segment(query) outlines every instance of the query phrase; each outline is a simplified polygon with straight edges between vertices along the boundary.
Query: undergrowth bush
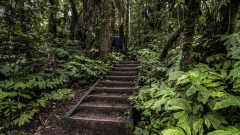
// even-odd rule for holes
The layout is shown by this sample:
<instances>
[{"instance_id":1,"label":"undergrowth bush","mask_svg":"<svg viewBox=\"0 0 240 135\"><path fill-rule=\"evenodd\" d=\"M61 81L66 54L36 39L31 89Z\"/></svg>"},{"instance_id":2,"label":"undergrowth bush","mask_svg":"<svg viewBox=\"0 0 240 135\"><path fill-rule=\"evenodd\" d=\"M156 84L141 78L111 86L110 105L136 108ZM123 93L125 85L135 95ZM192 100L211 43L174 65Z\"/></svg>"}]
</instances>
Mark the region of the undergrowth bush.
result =
<instances>
[{"instance_id":1,"label":"undergrowth bush","mask_svg":"<svg viewBox=\"0 0 240 135\"><path fill-rule=\"evenodd\" d=\"M52 52L52 56L57 57L57 59L53 59L54 61L47 59L43 57L35 58L29 63L16 63L6 62L4 66L3 64L0 69L0 74L3 79L0 80L0 132L6 128L11 127L17 126L21 126L33 119L35 114L40 111L40 108L46 107L49 103L53 102L62 102L73 99L74 97L71 86L69 84L73 82L78 84L83 85L89 84L96 80L108 71L111 67L111 62L104 62L100 60L92 59L76 51L71 55L69 54L68 50L60 49L55 48ZM36 67L33 65L37 65Z\"/></svg>"},{"instance_id":2,"label":"undergrowth bush","mask_svg":"<svg viewBox=\"0 0 240 135\"><path fill-rule=\"evenodd\" d=\"M240 82L240 35L236 33L232 35L227 35L220 36L220 40L223 41L227 48L229 54L217 54L206 59L206 64L202 63L196 64L193 69L183 72L177 70L173 72L171 71L166 74L166 78L158 79L155 78L154 82L150 84L146 81L144 86L140 88L137 96L129 98L134 102L134 106L140 113L140 119L134 133L137 135L160 135L158 134L167 135L172 135L176 134L181 135L201 135L205 134L212 135L217 135L221 134L228 135L239 135L240 131L240 115L238 111L240 106L240 94L239 96ZM151 76L147 76L147 79L152 80Z\"/></svg>"}]
</instances>

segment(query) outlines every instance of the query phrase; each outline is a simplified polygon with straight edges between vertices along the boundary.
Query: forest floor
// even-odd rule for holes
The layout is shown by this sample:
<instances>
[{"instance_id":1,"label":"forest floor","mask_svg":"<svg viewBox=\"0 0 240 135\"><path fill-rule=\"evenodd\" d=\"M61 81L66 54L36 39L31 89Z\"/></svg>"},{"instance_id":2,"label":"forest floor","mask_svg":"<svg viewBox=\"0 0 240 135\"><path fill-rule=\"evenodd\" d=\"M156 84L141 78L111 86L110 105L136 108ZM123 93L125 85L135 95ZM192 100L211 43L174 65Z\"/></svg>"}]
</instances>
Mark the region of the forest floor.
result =
<instances>
[{"instance_id":1,"label":"forest floor","mask_svg":"<svg viewBox=\"0 0 240 135\"><path fill-rule=\"evenodd\" d=\"M73 100L69 101L62 102L58 103L53 103L49 104L46 108L41 109L39 113L35 115L35 118L29 123L18 129L14 129L17 130L18 132L21 131L22 133L26 133L28 135L64 135L66 131L61 127L61 123L60 121L63 116L65 116L68 111L73 108L73 107L80 99L89 88L89 86L85 86L85 87L78 88L73 90L73 95L74 93L75 97ZM7 131L6 135L10 135L10 131Z\"/></svg>"}]
</instances>

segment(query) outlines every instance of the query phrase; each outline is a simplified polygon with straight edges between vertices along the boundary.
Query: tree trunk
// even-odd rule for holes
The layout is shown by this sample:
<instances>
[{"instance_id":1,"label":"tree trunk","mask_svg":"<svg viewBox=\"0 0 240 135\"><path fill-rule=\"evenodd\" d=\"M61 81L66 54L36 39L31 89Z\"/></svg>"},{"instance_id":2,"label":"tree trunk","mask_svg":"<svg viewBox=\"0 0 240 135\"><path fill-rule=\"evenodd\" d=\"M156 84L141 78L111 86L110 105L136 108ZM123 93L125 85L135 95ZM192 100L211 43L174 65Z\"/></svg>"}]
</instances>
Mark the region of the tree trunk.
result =
<instances>
[{"instance_id":1,"label":"tree trunk","mask_svg":"<svg viewBox=\"0 0 240 135\"><path fill-rule=\"evenodd\" d=\"M124 2L123 4L124 1L116 1L116 3L118 10L118 15L120 23L119 28L118 26L119 32L119 36L122 40L125 46L125 42L123 41L125 41L124 32L124 13L125 15L124 10L124 5L123 7Z\"/></svg>"},{"instance_id":2,"label":"tree trunk","mask_svg":"<svg viewBox=\"0 0 240 135\"><path fill-rule=\"evenodd\" d=\"M167 58L166 57L168 53L168 51L172 46L173 44L178 38L183 31L184 27L183 26L185 25L182 25L169 39L166 44L165 44L161 54L161 59Z\"/></svg>"},{"instance_id":3,"label":"tree trunk","mask_svg":"<svg viewBox=\"0 0 240 135\"><path fill-rule=\"evenodd\" d=\"M227 4L227 6L223 5L222 6L220 9L220 11L222 18L222 29L221 34L231 34L235 32L236 32L236 19L239 9L240 4L240 0L231 0L230 3Z\"/></svg>"},{"instance_id":4,"label":"tree trunk","mask_svg":"<svg viewBox=\"0 0 240 135\"><path fill-rule=\"evenodd\" d=\"M125 37L126 41L124 47L124 51L126 55L128 50L128 49L130 45L130 0L127 0L127 8L126 23L126 39Z\"/></svg>"},{"instance_id":5,"label":"tree trunk","mask_svg":"<svg viewBox=\"0 0 240 135\"><path fill-rule=\"evenodd\" d=\"M70 40L74 40L75 38L75 28L78 21L78 17L79 15L78 14L74 0L69 0L72 11L71 21L70 28Z\"/></svg>"},{"instance_id":6,"label":"tree trunk","mask_svg":"<svg viewBox=\"0 0 240 135\"><path fill-rule=\"evenodd\" d=\"M64 0L63 6L64 10L63 8L63 20L65 25L69 20L68 16L69 18L68 14L69 8L69 4L65 1Z\"/></svg>"},{"instance_id":7,"label":"tree trunk","mask_svg":"<svg viewBox=\"0 0 240 135\"><path fill-rule=\"evenodd\" d=\"M50 5L51 7L51 11L50 15L48 29L49 31L53 36L54 39L56 36L57 31L56 18L56 6L55 8L56 5L55 4L56 0L49 0Z\"/></svg>"},{"instance_id":8,"label":"tree trunk","mask_svg":"<svg viewBox=\"0 0 240 135\"><path fill-rule=\"evenodd\" d=\"M231 34L235 32L236 32L236 25L237 15L239 11L240 4L240 0L231 0L230 3L227 4L227 6L223 5L222 6L220 9L220 16L222 17L221 28L219 35L220 34ZM223 43L224 42L217 41L216 43L215 41L214 47L213 47L216 53L227 53L227 50ZM218 40L218 38L215 39Z\"/></svg>"},{"instance_id":9,"label":"tree trunk","mask_svg":"<svg viewBox=\"0 0 240 135\"><path fill-rule=\"evenodd\" d=\"M25 11L24 2L23 1L19 1L20 3L19 2L20 6L20 13L21 27L23 33L26 33L27 31L27 29L26 24L27 24L25 15Z\"/></svg>"},{"instance_id":10,"label":"tree trunk","mask_svg":"<svg viewBox=\"0 0 240 135\"><path fill-rule=\"evenodd\" d=\"M112 31L111 28L111 23L112 15L111 10L108 10L112 8L112 4L110 4L114 1L104 1L103 11L104 11L102 16L103 20L101 27L100 33L99 34L98 43L100 46L100 55L103 60L106 60L109 56L110 47L109 43L111 32Z\"/></svg>"},{"instance_id":11,"label":"tree trunk","mask_svg":"<svg viewBox=\"0 0 240 135\"><path fill-rule=\"evenodd\" d=\"M185 23L184 36L184 42L182 52L182 59L180 65L180 67L182 71L186 71L190 68L191 58L190 56L192 52L192 46L193 38L195 34L195 23L198 18L200 9L200 0L186 0L185 3L188 10L187 9L186 15L186 19L184 25Z\"/></svg>"}]
</instances>

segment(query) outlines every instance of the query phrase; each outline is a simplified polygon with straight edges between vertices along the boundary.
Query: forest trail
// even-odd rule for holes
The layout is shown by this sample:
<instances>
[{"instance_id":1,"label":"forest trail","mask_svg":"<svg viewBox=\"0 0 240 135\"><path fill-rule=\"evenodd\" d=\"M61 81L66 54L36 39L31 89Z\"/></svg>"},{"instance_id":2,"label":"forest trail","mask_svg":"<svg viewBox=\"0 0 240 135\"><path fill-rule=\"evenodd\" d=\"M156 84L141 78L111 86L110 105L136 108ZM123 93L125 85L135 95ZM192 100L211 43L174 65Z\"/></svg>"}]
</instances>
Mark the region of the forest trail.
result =
<instances>
[{"instance_id":1,"label":"forest trail","mask_svg":"<svg viewBox=\"0 0 240 135\"><path fill-rule=\"evenodd\" d=\"M122 61L114 66L113 70L111 71L105 76L100 80L97 81L89 91L82 98L68 114L62 119L63 126L67 129L67 133L70 135L74 134L75 135L114 135L112 134L121 135L127 135L132 134L133 130L132 123L133 125L132 114L132 107L129 101L128 102L128 97L133 94L133 90L138 84L138 80L140 71L139 67L140 63L136 61Z\"/></svg>"}]
</instances>

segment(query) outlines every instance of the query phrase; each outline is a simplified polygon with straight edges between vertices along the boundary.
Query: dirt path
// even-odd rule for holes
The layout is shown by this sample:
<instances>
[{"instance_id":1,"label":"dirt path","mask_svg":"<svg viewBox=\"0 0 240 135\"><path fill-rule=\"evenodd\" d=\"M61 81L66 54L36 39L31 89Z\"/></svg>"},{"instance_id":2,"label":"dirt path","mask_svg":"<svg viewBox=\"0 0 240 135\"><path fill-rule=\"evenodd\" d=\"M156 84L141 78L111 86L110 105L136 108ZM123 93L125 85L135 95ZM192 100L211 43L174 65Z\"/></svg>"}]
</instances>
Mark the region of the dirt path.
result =
<instances>
[{"instance_id":1,"label":"dirt path","mask_svg":"<svg viewBox=\"0 0 240 135\"><path fill-rule=\"evenodd\" d=\"M61 119L66 113L68 111L77 103L87 90L88 90L89 86L84 88L79 88L75 90L73 90L73 95L74 93L75 97L72 101L69 101L61 103L53 103L49 105L45 108L41 109L39 113L35 116L34 120L20 128L15 130L18 130L18 134L17 132L16 135L22 135L20 134L27 135L64 135L65 133L66 132L62 129L60 121ZM5 134L10 135L10 131L9 131ZM26 134L22 134L24 133L26 133Z\"/></svg>"}]
</instances>

